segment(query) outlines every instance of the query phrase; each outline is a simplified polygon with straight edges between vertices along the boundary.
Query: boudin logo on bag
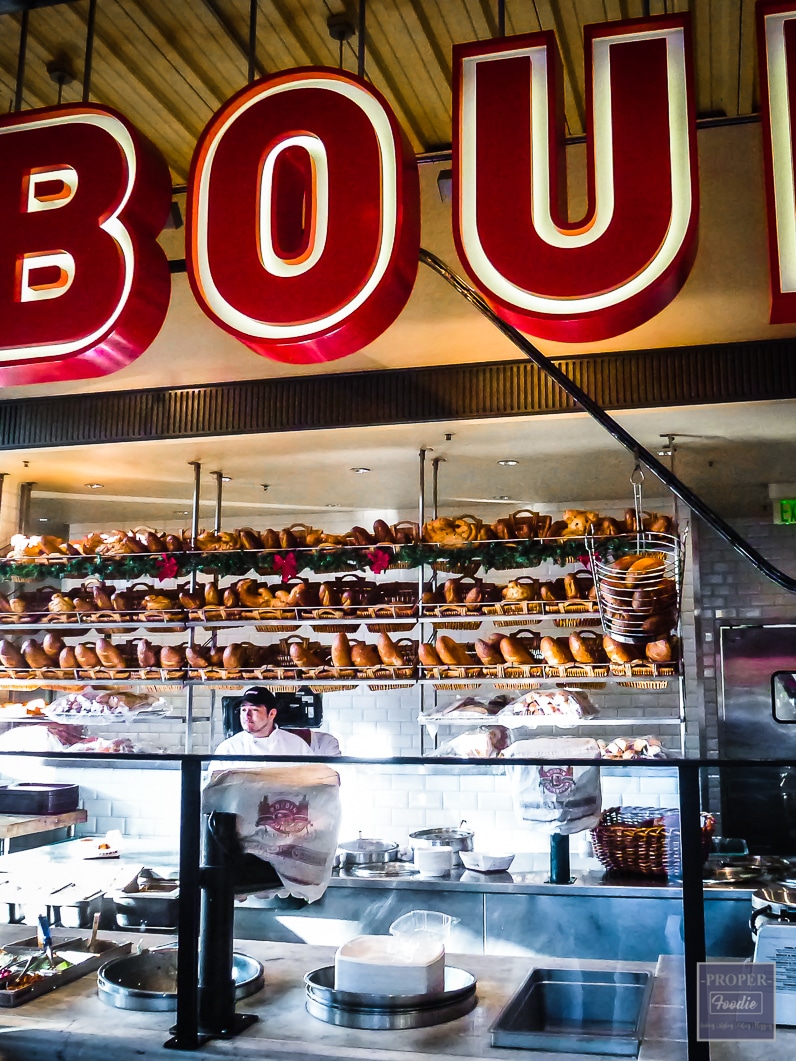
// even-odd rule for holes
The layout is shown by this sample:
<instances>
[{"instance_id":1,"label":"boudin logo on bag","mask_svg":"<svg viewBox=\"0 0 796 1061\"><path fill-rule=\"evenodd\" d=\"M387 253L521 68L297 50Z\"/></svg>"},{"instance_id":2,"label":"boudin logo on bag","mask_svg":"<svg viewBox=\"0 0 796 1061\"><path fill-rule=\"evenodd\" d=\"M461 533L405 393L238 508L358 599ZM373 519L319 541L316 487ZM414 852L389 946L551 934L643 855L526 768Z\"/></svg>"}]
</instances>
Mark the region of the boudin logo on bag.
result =
<instances>
[{"instance_id":1,"label":"boudin logo on bag","mask_svg":"<svg viewBox=\"0 0 796 1061\"><path fill-rule=\"evenodd\" d=\"M573 767L551 766L541 766L539 770L539 779L540 787L553 795L558 796L571 792L575 784Z\"/></svg>"},{"instance_id":2,"label":"boudin logo on bag","mask_svg":"<svg viewBox=\"0 0 796 1061\"><path fill-rule=\"evenodd\" d=\"M572 343L611 338L652 318L676 297L689 274L697 249L699 194L690 16L665 15L586 27L586 207L581 219L568 218L562 66L555 38L550 31L454 47L453 234L461 264L500 316L531 335ZM262 356L289 363L324 362L347 356L372 342L397 318L409 299L417 272L420 225L419 183L415 156L387 100L366 81L340 70L303 67L262 78L236 94L211 118L195 149L188 183L186 267L193 295L208 318ZM104 107L67 105L0 118L0 386L103 375L127 365L150 345L165 319L169 298L169 267L157 241L171 201L168 169L160 153L122 116ZM796 1L756 5L773 322L796 322L796 193L790 101L796 74Z\"/></svg>"},{"instance_id":3,"label":"boudin logo on bag","mask_svg":"<svg viewBox=\"0 0 796 1061\"><path fill-rule=\"evenodd\" d=\"M281 798L270 802L267 795L259 802L256 826L272 830L280 834L295 836L305 833L311 825L308 812L308 800L302 799L298 804L287 798Z\"/></svg>"}]
</instances>

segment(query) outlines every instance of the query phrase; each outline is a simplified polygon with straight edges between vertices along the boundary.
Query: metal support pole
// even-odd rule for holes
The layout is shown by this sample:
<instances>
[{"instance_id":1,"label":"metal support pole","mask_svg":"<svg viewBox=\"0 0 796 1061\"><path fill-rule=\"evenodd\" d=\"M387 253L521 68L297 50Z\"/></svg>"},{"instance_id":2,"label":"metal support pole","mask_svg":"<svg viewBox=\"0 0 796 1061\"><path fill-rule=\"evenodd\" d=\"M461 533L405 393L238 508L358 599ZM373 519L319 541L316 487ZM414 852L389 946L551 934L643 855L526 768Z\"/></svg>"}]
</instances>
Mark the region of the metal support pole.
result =
<instances>
[{"instance_id":1,"label":"metal support pole","mask_svg":"<svg viewBox=\"0 0 796 1061\"><path fill-rule=\"evenodd\" d=\"M364 79L365 75L366 39L366 0L359 0L358 25L358 39L357 68L358 76Z\"/></svg>"},{"instance_id":2,"label":"metal support pole","mask_svg":"<svg viewBox=\"0 0 796 1061\"><path fill-rule=\"evenodd\" d=\"M96 6L97 0L89 0L89 5L87 21L86 40L82 94L82 102L87 103L90 97L95 31Z\"/></svg>"},{"instance_id":3,"label":"metal support pole","mask_svg":"<svg viewBox=\"0 0 796 1061\"><path fill-rule=\"evenodd\" d=\"M13 112L19 112L22 107L23 90L25 75L28 31L29 15L29 11L26 7L22 12L20 26L20 31L16 80L14 103Z\"/></svg>"},{"instance_id":4,"label":"metal support pole","mask_svg":"<svg viewBox=\"0 0 796 1061\"><path fill-rule=\"evenodd\" d=\"M444 457L436 457L432 459L432 518L436 519L438 516L438 490L439 464L447 461Z\"/></svg>"},{"instance_id":5,"label":"metal support pole","mask_svg":"<svg viewBox=\"0 0 796 1061\"><path fill-rule=\"evenodd\" d=\"M223 484L224 478L222 471L215 471L210 474L216 479L216 499L214 529L214 533L218 534L221 531L222 519Z\"/></svg>"},{"instance_id":6,"label":"metal support pole","mask_svg":"<svg viewBox=\"0 0 796 1061\"><path fill-rule=\"evenodd\" d=\"M256 54L257 18L258 8L258 0L250 0L249 23L248 52L248 60L247 81L250 85L255 78Z\"/></svg>"},{"instance_id":7,"label":"metal support pole","mask_svg":"<svg viewBox=\"0 0 796 1061\"><path fill-rule=\"evenodd\" d=\"M30 533L30 511L32 488L37 484L32 481L19 484L19 497L18 524L17 529L18 533L26 535Z\"/></svg>"},{"instance_id":8,"label":"metal support pole","mask_svg":"<svg viewBox=\"0 0 796 1061\"><path fill-rule=\"evenodd\" d=\"M505 0L497 0L497 13L498 33L498 37L505 37Z\"/></svg>"},{"instance_id":9,"label":"metal support pole","mask_svg":"<svg viewBox=\"0 0 796 1061\"><path fill-rule=\"evenodd\" d=\"M570 884L572 880L570 873L570 838L567 834L552 833L550 837L550 867L549 882L555 884Z\"/></svg>"},{"instance_id":10,"label":"metal support pole","mask_svg":"<svg viewBox=\"0 0 796 1061\"><path fill-rule=\"evenodd\" d=\"M703 863L699 767L695 765L679 765L678 769L681 843L684 965L688 1061L710 1061L710 1043L697 1041L697 964L705 961L705 924L702 867Z\"/></svg>"},{"instance_id":11,"label":"metal support pole","mask_svg":"<svg viewBox=\"0 0 796 1061\"><path fill-rule=\"evenodd\" d=\"M182 1050L195 1050L205 1041L198 1033L198 947L200 912L201 780L201 761L197 759L184 759L181 763L181 807L179 871L180 889L178 920L177 1017L172 1036L164 1045L168 1048Z\"/></svg>"},{"instance_id":12,"label":"metal support pole","mask_svg":"<svg viewBox=\"0 0 796 1061\"><path fill-rule=\"evenodd\" d=\"M191 530L191 548L195 550L199 529L199 509L201 485L201 463L197 461L190 461L189 464L194 470L194 485L192 507Z\"/></svg>"},{"instance_id":13,"label":"metal support pole","mask_svg":"<svg viewBox=\"0 0 796 1061\"><path fill-rule=\"evenodd\" d=\"M578 405L598 423L621 445L629 451L725 541L748 560L754 567L773 582L790 592L796 592L796 578L780 570L763 556L680 480L551 360L544 355L521 333L497 314L480 294L445 264L436 254L420 248L420 261L437 273L484 316Z\"/></svg>"},{"instance_id":14,"label":"metal support pole","mask_svg":"<svg viewBox=\"0 0 796 1061\"><path fill-rule=\"evenodd\" d=\"M429 447L422 447L419 451L419 485L418 508L418 524L420 541L422 541L423 527L425 520L425 483L426 461L426 453L433 450ZM422 604L424 588L424 566L420 565L418 569L418 602L419 610L422 614Z\"/></svg>"},{"instance_id":15,"label":"metal support pole","mask_svg":"<svg viewBox=\"0 0 796 1061\"><path fill-rule=\"evenodd\" d=\"M2 511L2 503L4 487L4 481L8 473L0 473L0 515Z\"/></svg>"}]
</instances>

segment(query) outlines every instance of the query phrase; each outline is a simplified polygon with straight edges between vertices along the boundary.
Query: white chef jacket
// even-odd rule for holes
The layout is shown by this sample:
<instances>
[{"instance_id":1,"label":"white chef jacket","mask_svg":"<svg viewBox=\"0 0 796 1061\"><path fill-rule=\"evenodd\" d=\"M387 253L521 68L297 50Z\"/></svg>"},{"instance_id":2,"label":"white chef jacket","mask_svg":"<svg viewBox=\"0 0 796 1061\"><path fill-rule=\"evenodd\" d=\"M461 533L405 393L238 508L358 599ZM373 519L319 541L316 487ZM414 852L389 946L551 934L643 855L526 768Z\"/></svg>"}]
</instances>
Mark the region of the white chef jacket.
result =
<instances>
[{"instance_id":1,"label":"white chef jacket","mask_svg":"<svg viewBox=\"0 0 796 1061\"><path fill-rule=\"evenodd\" d=\"M226 755L238 754L247 755L281 755L302 756L313 755L313 750L300 736L285 731L275 726L270 736L257 738L245 731L241 731L222 741L216 748L216 753ZM217 764L227 769L227 765Z\"/></svg>"}]
</instances>

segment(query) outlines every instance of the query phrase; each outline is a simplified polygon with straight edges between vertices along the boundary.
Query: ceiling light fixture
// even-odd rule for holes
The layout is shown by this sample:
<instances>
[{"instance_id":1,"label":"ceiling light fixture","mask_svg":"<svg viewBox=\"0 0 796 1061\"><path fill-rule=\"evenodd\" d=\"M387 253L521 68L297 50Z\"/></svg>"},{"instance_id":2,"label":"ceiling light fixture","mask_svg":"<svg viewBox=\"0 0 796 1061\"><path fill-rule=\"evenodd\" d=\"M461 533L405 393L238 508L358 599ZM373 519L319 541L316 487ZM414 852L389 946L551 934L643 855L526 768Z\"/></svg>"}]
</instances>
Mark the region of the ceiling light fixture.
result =
<instances>
[{"instance_id":1,"label":"ceiling light fixture","mask_svg":"<svg viewBox=\"0 0 796 1061\"><path fill-rule=\"evenodd\" d=\"M222 475L221 477L221 481L225 483L231 481L231 476Z\"/></svg>"},{"instance_id":2,"label":"ceiling light fixture","mask_svg":"<svg viewBox=\"0 0 796 1061\"><path fill-rule=\"evenodd\" d=\"M87 483L83 485L88 489L95 490L104 488L104 484L98 483Z\"/></svg>"},{"instance_id":3,"label":"ceiling light fixture","mask_svg":"<svg viewBox=\"0 0 796 1061\"><path fill-rule=\"evenodd\" d=\"M495 500L504 501L508 501L512 499L507 495L499 495L494 497Z\"/></svg>"},{"instance_id":4,"label":"ceiling light fixture","mask_svg":"<svg viewBox=\"0 0 796 1061\"><path fill-rule=\"evenodd\" d=\"M339 504L329 503L324 506L329 509L337 509L341 507Z\"/></svg>"},{"instance_id":5,"label":"ceiling light fixture","mask_svg":"<svg viewBox=\"0 0 796 1061\"><path fill-rule=\"evenodd\" d=\"M506 467L510 467L517 466L519 462L515 459L502 459L497 461L498 465Z\"/></svg>"},{"instance_id":6,"label":"ceiling light fixture","mask_svg":"<svg viewBox=\"0 0 796 1061\"><path fill-rule=\"evenodd\" d=\"M372 470L367 467L353 467L349 470L357 474L363 474L368 473Z\"/></svg>"},{"instance_id":7,"label":"ceiling light fixture","mask_svg":"<svg viewBox=\"0 0 796 1061\"><path fill-rule=\"evenodd\" d=\"M48 522L48 518L46 517L39 517L39 522Z\"/></svg>"}]
</instances>

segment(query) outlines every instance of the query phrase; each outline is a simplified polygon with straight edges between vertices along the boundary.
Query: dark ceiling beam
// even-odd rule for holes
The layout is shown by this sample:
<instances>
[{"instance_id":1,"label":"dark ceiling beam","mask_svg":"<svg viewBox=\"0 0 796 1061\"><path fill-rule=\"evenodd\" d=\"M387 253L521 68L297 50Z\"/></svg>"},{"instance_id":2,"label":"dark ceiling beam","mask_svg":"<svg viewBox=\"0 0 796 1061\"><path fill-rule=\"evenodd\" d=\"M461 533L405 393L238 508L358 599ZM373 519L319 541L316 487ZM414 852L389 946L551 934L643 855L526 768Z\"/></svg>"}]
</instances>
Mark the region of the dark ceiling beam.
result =
<instances>
[{"instance_id":1,"label":"dark ceiling beam","mask_svg":"<svg viewBox=\"0 0 796 1061\"><path fill-rule=\"evenodd\" d=\"M498 36L498 25L495 13L495 0L479 0L480 5L483 16L487 24L489 35L494 38Z\"/></svg>"},{"instance_id":2,"label":"dark ceiling beam","mask_svg":"<svg viewBox=\"0 0 796 1061\"><path fill-rule=\"evenodd\" d=\"M425 35L433 56L442 75L449 87L452 82L452 71L447 51L442 46L435 32L421 0L410 0L412 9ZM490 0L480 0L488 8Z\"/></svg>"},{"instance_id":3,"label":"dark ceiling beam","mask_svg":"<svg viewBox=\"0 0 796 1061\"><path fill-rule=\"evenodd\" d=\"M248 41L238 31L226 14L219 6L217 0L202 0L206 8L211 14L219 27L228 38L237 48L248 65L249 53ZM267 74L267 70L255 55L254 68L258 77L262 77Z\"/></svg>"}]
</instances>

